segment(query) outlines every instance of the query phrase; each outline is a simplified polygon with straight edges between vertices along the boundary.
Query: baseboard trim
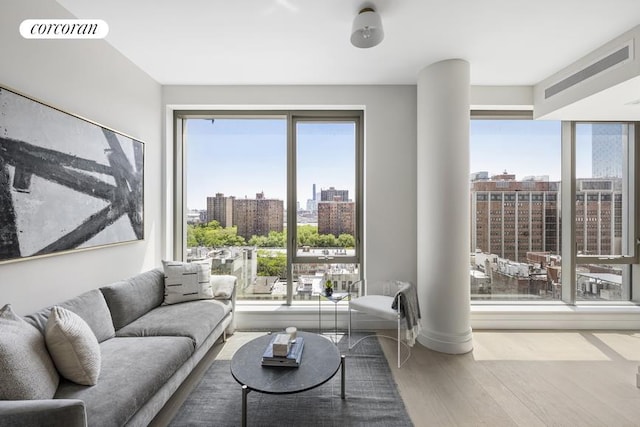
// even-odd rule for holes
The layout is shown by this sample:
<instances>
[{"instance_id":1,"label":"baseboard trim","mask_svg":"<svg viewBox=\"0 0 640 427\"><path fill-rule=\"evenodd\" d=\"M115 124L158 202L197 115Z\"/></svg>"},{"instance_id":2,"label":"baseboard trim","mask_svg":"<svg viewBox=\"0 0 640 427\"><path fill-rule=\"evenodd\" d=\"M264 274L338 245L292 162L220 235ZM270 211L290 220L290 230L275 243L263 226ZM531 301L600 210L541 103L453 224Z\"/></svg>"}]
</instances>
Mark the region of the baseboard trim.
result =
<instances>
[{"instance_id":1,"label":"baseboard trim","mask_svg":"<svg viewBox=\"0 0 640 427\"><path fill-rule=\"evenodd\" d=\"M425 331L424 325L420 334L417 339L418 342L429 349L443 353L452 354L464 354L473 350L472 331L470 327L467 331L461 334L444 334L426 330Z\"/></svg>"}]
</instances>

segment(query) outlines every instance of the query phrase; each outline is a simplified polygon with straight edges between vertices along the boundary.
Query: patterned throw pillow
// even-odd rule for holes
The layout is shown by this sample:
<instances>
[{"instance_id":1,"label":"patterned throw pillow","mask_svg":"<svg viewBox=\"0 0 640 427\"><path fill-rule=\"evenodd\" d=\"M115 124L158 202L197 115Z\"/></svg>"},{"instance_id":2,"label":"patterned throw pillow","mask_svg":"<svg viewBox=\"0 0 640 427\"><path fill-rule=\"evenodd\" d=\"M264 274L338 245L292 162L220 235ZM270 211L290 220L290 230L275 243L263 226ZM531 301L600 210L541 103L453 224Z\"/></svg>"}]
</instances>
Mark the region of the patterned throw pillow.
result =
<instances>
[{"instance_id":1,"label":"patterned throw pillow","mask_svg":"<svg viewBox=\"0 0 640 427\"><path fill-rule=\"evenodd\" d=\"M163 261L164 272L165 276L165 290L164 305L202 299L213 299L213 290L210 282L211 268L211 258L205 260L193 261L189 263L174 261Z\"/></svg>"},{"instance_id":2,"label":"patterned throw pillow","mask_svg":"<svg viewBox=\"0 0 640 427\"><path fill-rule=\"evenodd\" d=\"M101 369L101 353L99 344L95 335L87 323L76 313L58 306L54 306L48 319L45 330L45 340L49 351L56 367L62 376L78 384L85 385L96 385Z\"/></svg>"},{"instance_id":3,"label":"patterned throw pillow","mask_svg":"<svg viewBox=\"0 0 640 427\"><path fill-rule=\"evenodd\" d=\"M0 400L52 399L59 383L59 376L47 351L43 335L33 326L28 323L12 311L11 305L7 304L0 311Z\"/></svg>"}]
</instances>

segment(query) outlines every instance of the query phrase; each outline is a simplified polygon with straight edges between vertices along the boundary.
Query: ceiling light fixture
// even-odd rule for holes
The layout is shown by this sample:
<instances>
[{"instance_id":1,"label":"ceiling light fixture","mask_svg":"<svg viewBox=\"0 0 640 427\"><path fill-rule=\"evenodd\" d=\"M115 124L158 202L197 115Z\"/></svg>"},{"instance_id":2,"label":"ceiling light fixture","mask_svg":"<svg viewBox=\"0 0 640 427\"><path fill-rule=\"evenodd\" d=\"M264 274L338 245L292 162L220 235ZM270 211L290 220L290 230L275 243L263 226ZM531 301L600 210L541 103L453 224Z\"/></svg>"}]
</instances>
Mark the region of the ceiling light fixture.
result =
<instances>
[{"instance_id":1,"label":"ceiling light fixture","mask_svg":"<svg viewBox=\"0 0 640 427\"><path fill-rule=\"evenodd\" d=\"M384 39L384 32L380 16L373 8L363 8L356 17L353 23L350 42L356 47L361 48L370 48L379 44Z\"/></svg>"}]
</instances>

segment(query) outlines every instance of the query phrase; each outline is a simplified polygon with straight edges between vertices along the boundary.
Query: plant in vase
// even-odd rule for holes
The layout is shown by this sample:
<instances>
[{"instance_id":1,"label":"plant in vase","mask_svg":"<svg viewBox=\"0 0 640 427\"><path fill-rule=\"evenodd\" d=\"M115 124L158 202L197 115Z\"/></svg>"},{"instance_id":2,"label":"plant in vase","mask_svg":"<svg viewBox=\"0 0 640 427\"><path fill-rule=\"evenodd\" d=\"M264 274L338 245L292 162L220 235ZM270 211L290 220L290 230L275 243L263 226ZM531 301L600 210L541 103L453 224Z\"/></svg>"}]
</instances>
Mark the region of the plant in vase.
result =
<instances>
[{"instance_id":1,"label":"plant in vase","mask_svg":"<svg viewBox=\"0 0 640 427\"><path fill-rule=\"evenodd\" d=\"M324 285L325 295L326 296L328 297L332 295L333 291L333 286L331 280L327 280Z\"/></svg>"}]
</instances>

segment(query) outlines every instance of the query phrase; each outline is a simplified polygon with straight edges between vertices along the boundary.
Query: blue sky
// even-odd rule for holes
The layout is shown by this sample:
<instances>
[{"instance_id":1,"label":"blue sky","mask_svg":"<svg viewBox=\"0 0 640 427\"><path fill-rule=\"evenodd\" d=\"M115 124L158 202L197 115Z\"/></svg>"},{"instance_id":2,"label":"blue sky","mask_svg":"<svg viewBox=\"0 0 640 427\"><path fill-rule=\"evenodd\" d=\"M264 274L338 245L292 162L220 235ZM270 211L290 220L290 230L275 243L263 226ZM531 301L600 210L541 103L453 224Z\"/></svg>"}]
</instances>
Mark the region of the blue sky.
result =
<instances>
[{"instance_id":1,"label":"blue sky","mask_svg":"<svg viewBox=\"0 0 640 427\"><path fill-rule=\"evenodd\" d=\"M214 121L202 119L188 119L186 134L187 208L192 209L206 209L206 196L213 196L219 192L229 196L254 198L256 193L264 191L265 197L286 200L286 119L270 118L266 119L218 119ZM548 175L551 180L560 180L560 121L505 120L472 120L470 126L470 172L488 171L491 176L505 171L516 174L516 180L531 175ZM306 123L298 123L298 183L297 196L302 208L306 208L306 200L312 198L312 185L316 183L316 191L331 187L349 190L349 198L355 198L355 126L349 123ZM591 148L590 144L591 126L578 126L577 177L591 177Z\"/></svg>"},{"instance_id":2,"label":"blue sky","mask_svg":"<svg viewBox=\"0 0 640 427\"><path fill-rule=\"evenodd\" d=\"M214 121L201 119L190 119L187 123L186 135L187 147L185 153L187 177L187 208L192 209L206 209L206 196L213 196L219 192L229 196L254 198L256 193L264 191L265 197L286 200L286 120L272 119L218 119ZM355 186L355 148L354 125L345 123L298 123L298 199L304 209L307 199L312 198L312 185L316 183L316 191L332 186L338 189L347 189L352 199Z\"/></svg>"},{"instance_id":3,"label":"blue sky","mask_svg":"<svg viewBox=\"0 0 640 427\"><path fill-rule=\"evenodd\" d=\"M526 176L548 175L550 180L559 182L561 169L561 122L557 121L509 120L472 120L470 126L470 172L488 171L490 176L499 174L506 170L509 174L516 174L516 179L521 179ZM591 125L582 125L577 128L576 177L591 177Z\"/></svg>"}]
</instances>

